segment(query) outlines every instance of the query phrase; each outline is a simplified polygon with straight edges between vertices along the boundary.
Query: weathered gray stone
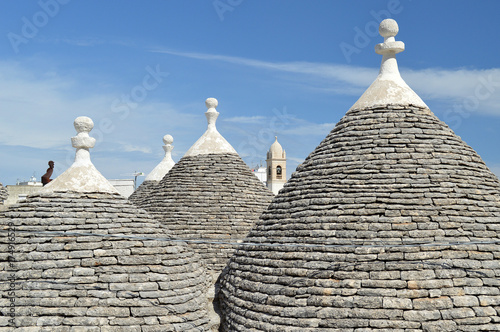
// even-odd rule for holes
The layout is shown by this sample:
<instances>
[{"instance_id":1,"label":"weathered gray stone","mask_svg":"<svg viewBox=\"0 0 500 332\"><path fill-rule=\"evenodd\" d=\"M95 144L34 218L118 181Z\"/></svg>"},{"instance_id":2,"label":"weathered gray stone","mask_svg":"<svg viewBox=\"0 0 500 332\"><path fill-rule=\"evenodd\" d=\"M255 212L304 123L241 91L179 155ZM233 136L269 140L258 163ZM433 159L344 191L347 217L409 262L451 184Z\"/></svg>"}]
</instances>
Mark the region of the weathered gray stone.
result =
<instances>
[{"instance_id":1,"label":"weathered gray stone","mask_svg":"<svg viewBox=\"0 0 500 332\"><path fill-rule=\"evenodd\" d=\"M452 319L471 317L475 317L476 315L474 310L470 308L466 307L468 308L457 308L445 310L441 310L441 312L443 319Z\"/></svg>"},{"instance_id":2,"label":"weathered gray stone","mask_svg":"<svg viewBox=\"0 0 500 332\"><path fill-rule=\"evenodd\" d=\"M453 332L457 331L457 324L455 321L451 320L439 320L441 321L433 322L423 322L422 325L422 330L427 332Z\"/></svg>"},{"instance_id":3,"label":"weathered gray stone","mask_svg":"<svg viewBox=\"0 0 500 332\"><path fill-rule=\"evenodd\" d=\"M426 321L433 320L437 320L441 319L441 315L439 310L408 310L410 311L405 311L403 315L406 320L421 322Z\"/></svg>"},{"instance_id":4,"label":"weathered gray stone","mask_svg":"<svg viewBox=\"0 0 500 332\"><path fill-rule=\"evenodd\" d=\"M413 307L411 299L401 298L384 298L383 301L383 306L384 308L405 309L412 309Z\"/></svg>"},{"instance_id":5,"label":"weathered gray stone","mask_svg":"<svg viewBox=\"0 0 500 332\"><path fill-rule=\"evenodd\" d=\"M460 296L452 296L451 298L453 302L453 305L457 307L475 307L479 305L479 301L477 297L475 296L471 296L464 295Z\"/></svg>"},{"instance_id":6,"label":"weathered gray stone","mask_svg":"<svg viewBox=\"0 0 500 332\"><path fill-rule=\"evenodd\" d=\"M475 243L500 240L500 184L474 151L456 136L427 109L409 106L392 109L390 105L350 110L325 139L300 166L248 235L246 244L235 252L222 279L223 330L271 330L277 326L286 327L308 326L321 317L321 328L363 330L379 328L430 331L480 331L500 322L499 313L490 308L500 307L500 282L499 247ZM397 131L382 134L388 123ZM278 308L283 306L290 308L286 313ZM274 294L283 296L275 302ZM303 308L300 314L292 308ZM408 117L419 120L407 122Z\"/></svg>"},{"instance_id":7,"label":"weathered gray stone","mask_svg":"<svg viewBox=\"0 0 500 332\"><path fill-rule=\"evenodd\" d=\"M453 304L450 298L445 296L438 298L426 298L414 299L413 301L413 305L414 309L419 310L424 310L443 309L452 308Z\"/></svg>"},{"instance_id":8,"label":"weathered gray stone","mask_svg":"<svg viewBox=\"0 0 500 332\"><path fill-rule=\"evenodd\" d=\"M488 306L492 305L496 306L500 305L500 296L488 296L484 295L486 296L479 296L479 302L481 306Z\"/></svg>"},{"instance_id":9,"label":"weathered gray stone","mask_svg":"<svg viewBox=\"0 0 500 332\"><path fill-rule=\"evenodd\" d=\"M17 230L25 229L31 232L16 232L15 254L16 331L58 332L149 331L156 325L158 331L176 331L178 323L187 324L194 329L209 330L211 325L208 319L206 293L209 280L201 258L185 244L167 241L145 241L128 238L133 237L167 238L169 234L143 210L138 209L118 194L58 192L36 194L0 214L0 224L4 227L11 222L16 224ZM163 293L141 297L143 291L156 291L159 287L157 281L169 281L173 286L177 282L190 285L187 289L165 289ZM52 230L54 224L70 233L45 236L39 235ZM0 299L0 306L3 317L8 317L9 299ZM132 310L139 307L145 312L152 308L151 314L145 317L133 317ZM158 315L153 313L155 307L165 305L173 308ZM102 236L74 235L85 232ZM181 322L174 322L180 312L183 318ZM6 245L5 238L0 240L0 245ZM3 264L4 271L8 264L6 260Z\"/></svg>"},{"instance_id":10,"label":"weathered gray stone","mask_svg":"<svg viewBox=\"0 0 500 332\"><path fill-rule=\"evenodd\" d=\"M172 236L183 239L206 239L206 243L187 242L188 244L203 257L210 271L219 274L222 270L236 248L232 245L224 245L209 243L215 239L223 241L234 242L245 237L255 223L262 212L271 202L273 195L252 173L249 168L237 154L231 153L222 154L202 154L195 156L186 156L180 159L159 183L146 183L143 188L139 187L140 191L130 197L131 201L138 206L147 210L160 221ZM137 264L155 264L151 263L137 261Z\"/></svg>"}]
</instances>

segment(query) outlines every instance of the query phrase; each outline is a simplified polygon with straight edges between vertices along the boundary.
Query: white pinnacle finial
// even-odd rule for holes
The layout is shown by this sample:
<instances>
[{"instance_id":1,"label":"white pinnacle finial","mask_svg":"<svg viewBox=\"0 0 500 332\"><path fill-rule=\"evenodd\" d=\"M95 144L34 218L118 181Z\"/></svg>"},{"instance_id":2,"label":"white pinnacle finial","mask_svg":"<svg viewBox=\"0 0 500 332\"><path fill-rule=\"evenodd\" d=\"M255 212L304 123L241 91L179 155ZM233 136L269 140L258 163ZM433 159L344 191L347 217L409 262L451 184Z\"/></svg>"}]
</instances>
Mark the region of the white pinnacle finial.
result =
<instances>
[{"instance_id":1,"label":"white pinnacle finial","mask_svg":"<svg viewBox=\"0 0 500 332\"><path fill-rule=\"evenodd\" d=\"M173 142L173 138L172 136L167 134L163 137L163 141L165 145L163 147L165 154L164 160L168 161L169 162L174 163L172 157L171 158L171 153L174 147L172 144ZM171 165L170 167L167 171L171 168Z\"/></svg>"},{"instance_id":2,"label":"white pinnacle finial","mask_svg":"<svg viewBox=\"0 0 500 332\"><path fill-rule=\"evenodd\" d=\"M163 178L170 170L175 164L172 158L171 154L174 147L172 144L174 140L172 136L167 134L163 138L163 143L165 144L163 147L165 154L163 160L149 173L145 179L145 181L161 181Z\"/></svg>"},{"instance_id":3,"label":"white pinnacle finial","mask_svg":"<svg viewBox=\"0 0 500 332\"><path fill-rule=\"evenodd\" d=\"M172 136L167 134L163 138L163 142L165 145L169 145L173 143L173 138Z\"/></svg>"},{"instance_id":4,"label":"white pinnacle finial","mask_svg":"<svg viewBox=\"0 0 500 332\"><path fill-rule=\"evenodd\" d=\"M72 146L77 149L75 159L75 163L91 163L90 158L90 154L89 149L95 146L96 139L89 136L89 132L93 129L94 125L93 121L89 117L81 116L76 118L74 122L74 127L77 132L77 136L71 138Z\"/></svg>"},{"instance_id":5,"label":"white pinnacle finial","mask_svg":"<svg viewBox=\"0 0 500 332\"><path fill-rule=\"evenodd\" d=\"M205 102L206 107L210 110L210 109L214 109L218 106L218 102L217 99L213 98L207 98Z\"/></svg>"},{"instance_id":6,"label":"white pinnacle finial","mask_svg":"<svg viewBox=\"0 0 500 332\"><path fill-rule=\"evenodd\" d=\"M379 74L375 80L350 109L361 109L378 105L383 106L391 104L398 105L410 105L423 107L427 108L427 106L421 99L404 81L400 75L396 58L396 54L404 51L405 47L404 42L394 40L399 31L398 23L392 19L384 19L379 26L379 33L384 38L384 42L375 46L375 53L383 55Z\"/></svg>"},{"instance_id":7,"label":"white pinnacle finial","mask_svg":"<svg viewBox=\"0 0 500 332\"><path fill-rule=\"evenodd\" d=\"M89 149L94 147L96 142L95 138L89 136L89 132L93 129L94 125L93 121L89 117L81 116L74 120L74 125L77 135L71 138L72 146L76 148L75 161L69 168L55 179L45 186L43 190L49 192L62 191L85 192L96 192L117 193L117 191L95 167L91 162Z\"/></svg>"},{"instance_id":8,"label":"white pinnacle finial","mask_svg":"<svg viewBox=\"0 0 500 332\"><path fill-rule=\"evenodd\" d=\"M219 113L216 109L218 102L216 98L207 98L205 104L208 109L205 113L208 123L208 127L206 131L185 154L185 156L194 156L204 154L214 154L218 153L222 154L229 153L237 153L234 149L217 130L215 124Z\"/></svg>"},{"instance_id":9,"label":"white pinnacle finial","mask_svg":"<svg viewBox=\"0 0 500 332\"><path fill-rule=\"evenodd\" d=\"M404 43L400 41L395 41L395 37L399 31L398 25L396 21L392 19L385 19L380 23L379 30L380 35L384 38L384 43L377 44L375 47L375 53L383 55L380 73L382 74L397 75L399 76L399 72L395 54L399 53L404 51L405 47Z\"/></svg>"},{"instance_id":10,"label":"white pinnacle finial","mask_svg":"<svg viewBox=\"0 0 500 332\"><path fill-rule=\"evenodd\" d=\"M171 153L174 147L172 144L173 142L173 138L172 136L167 134L163 137L163 141L165 145L163 147L165 154L164 160L168 160L170 163L170 160L173 164L172 156L171 158Z\"/></svg>"},{"instance_id":11,"label":"white pinnacle finial","mask_svg":"<svg viewBox=\"0 0 500 332\"><path fill-rule=\"evenodd\" d=\"M387 38L394 37L398 34L399 30L399 29L398 25L396 21L392 19L385 19L380 23L379 28L379 32L382 37Z\"/></svg>"},{"instance_id":12,"label":"white pinnacle finial","mask_svg":"<svg viewBox=\"0 0 500 332\"><path fill-rule=\"evenodd\" d=\"M208 125L208 129L211 130L216 130L215 124L217 119L219 115L219 112L217 112L216 107L218 106L218 102L217 99L213 98L210 98L206 99L205 104L208 110L205 113L207 119Z\"/></svg>"}]
</instances>

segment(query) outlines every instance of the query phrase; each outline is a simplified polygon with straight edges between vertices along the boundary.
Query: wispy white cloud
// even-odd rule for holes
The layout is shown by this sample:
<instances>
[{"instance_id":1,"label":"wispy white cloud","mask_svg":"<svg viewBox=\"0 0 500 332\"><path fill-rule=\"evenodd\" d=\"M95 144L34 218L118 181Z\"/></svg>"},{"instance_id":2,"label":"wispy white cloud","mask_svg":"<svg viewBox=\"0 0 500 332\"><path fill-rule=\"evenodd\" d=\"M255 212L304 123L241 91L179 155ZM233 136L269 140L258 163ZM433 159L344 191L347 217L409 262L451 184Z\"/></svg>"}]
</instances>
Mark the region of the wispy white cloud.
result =
<instances>
[{"instance_id":1,"label":"wispy white cloud","mask_svg":"<svg viewBox=\"0 0 500 332\"><path fill-rule=\"evenodd\" d=\"M51 37L41 36L36 40L41 43L56 44L65 44L74 46L85 47L90 47L107 44L110 45L117 45L129 47L132 47L136 45L136 43L128 40L120 39L113 37L106 38L98 37L87 36L70 38L57 38Z\"/></svg>"},{"instance_id":2,"label":"wispy white cloud","mask_svg":"<svg viewBox=\"0 0 500 332\"><path fill-rule=\"evenodd\" d=\"M444 101L462 108L469 113L475 112L500 116L500 68L482 69L469 69L463 68L451 69L429 68L421 70L414 70L401 67L402 76L411 87L425 100L435 100ZM240 57L199 53L181 52L169 50L154 50L156 52L207 61L217 61L271 71L291 73L300 76L304 89L312 89L329 93L358 96L364 91L378 75L378 68L372 68L323 63L299 62L271 62Z\"/></svg>"},{"instance_id":3,"label":"wispy white cloud","mask_svg":"<svg viewBox=\"0 0 500 332\"><path fill-rule=\"evenodd\" d=\"M162 53L185 57L194 59L210 61L218 61L268 70L278 71L299 74L303 74L325 79L332 79L336 81L346 82L358 86L368 86L377 74L378 69L361 67L355 68L351 66L320 63L302 62L270 62L245 58L221 55L198 53L180 52L169 50L155 50L154 52Z\"/></svg>"},{"instance_id":4,"label":"wispy white cloud","mask_svg":"<svg viewBox=\"0 0 500 332\"><path fill-rule=\"evenodd\" d=\"M261 123L267 119L265 116L239 116L237 117L233 117L221 119L225 122L238 123L248 124L252 124Z\"/></svg>"},{"instance_id":5,"label":"wispy white cloud","mask_svg":"<svg viewBox=\"0 0 500 332\"><path fill-rule=\"evenodd\" d=\"M72 126L74 119L83 115L91 117L94 121L94 129L92 133L100 143L136 141L129 146L139 146L148 139L152 128L165 128L158 140L160 146L164 134L180 135L182 131L200 127L197 121L199 117L189 113L180 111L168 103L146 99L140 102L133 108L113 108L114 102L124 92L120 91L102 92L97 89L83 94L79 93L82 83L53 72L45 73L26 69L16 63L8 62L0 62L0 102L3 118L0 122L0 144L14 146L22 146L36 148L55 148L64 147L70 137L76 134ZM134 132L142 132L141 136L130 135Z\"/></svg>"},{"instance_id":6,"label":"wispy white cloud","mask_svg":"<svg viewBox=\"0 0 500 332\"><path fill-rule=\"evenodd\" d=\"M128 144L124 144L122 147L124 152L133 152L135 151L144 153L148 154L152 153L152 149L150 147L138 146Z\"/></svg>"},{"instance_id":7,"label":"wispy white cloud","mask_svg":"<svg viewBox=\"0 0 500 332\"><path fill-rule=\"evenodd\" d=\"M287 152L291 152L295 155L287 154L289 169L291 173L304 159L334 127L336 123L315 123L312 121L289 114L284 109L279 112L286 115L279 119L279 121L271 116L260 116L258 122L243 122L248 117L241 117L242 122L235 125L222 128L225 136L248 165L254 166L259 164L265 162L266 154L274 140L274 136L277 136L279 141ZM302 154L303 158L298 157Z\"/></svg>"},{"instance_id":8,"label":"wispy white cloud","mask_svg":"<svg viewBox=\"0 0 500 332\"><path fill-rule=\"evenodd\" d=\"M173 105L157 99L147 98L126 114L112 111L113 100L129 90L121 91L87 89L85 95L80 93L82 84L75 75L66 76L56 71L30 70L14 62L0 62L0 103L4 118L0 123L0 144L18 149L26 148L26 161L35 149L42 153L34 159L42 162L41 166L26 165L23 174L31 174L32 169L46 169L45 156L52 160L57 154L48 151L59 151L58 167L69 167L74 155L69 138L76 134L71 124L77 116L84 115L94 118L95 126L91 136L96 137L99 143L94 150L95 160L101 164L103 174L113 176L118 169L135 169L148 172L160 161L163 153L161 138L168 133L174 137L174 159L178 160L206 129L206 122L202 114L204 108L198 100L192 105ZM248 116L235 113L233 117L221 117L217 124L219 130L240 154L249 165L254 165L263 160L276 134L287 151L294 151L294 157L289 155L291 168L302 161L299 156L307 156L335 125L329 118L326 123L316 123L305 115L298 116L287 112L285 108L260 115ZM411 87L425 99L444 101L450 105L475 99L480 102L476 112L500 115L500 69L476 70L468 69L446 70L409 70L402 68L402 75ZM305 89L313 88L329 94L341 94L358 96L376 77L378 69L339 65L299 62L277 63L234 57L176 52L176 55L208 61L221 61L238 65L287 74ZM491 169L500 174L499 167ZM131 87L141 82L132 83ZM103 156L107 164L103 164Z\"/></svg>"},{"instance_id":9,"label":"wispy white cloud","mask_svg":"<svg viewBox=\"0 0 500 332\"><path fill-rule=\"evenodd\" d=\"M2 134L0 138L0 143L8 145L21 145L29 147L46 148L57 146L62 141L68 139L66 131L67 126L61 126L65 123L71 123L77 116L87 115L102 101L100 97L96 96L80 99L73 99L68 93L76 83L70 78L59 76L52 73L34 73L24 69L16 63L0 62L0 102L5 113L3 119L0 123L0 130Z\"/></svg>"},{"instance_id":10,"label":"wispy white cloud","mask_svg":"<svg viewBox=\"0 0 500 332\"><path fill-rule=\"evenodd\" d=\"M71 39L67 39L68 38L59 40L60 42L72 45L84 47L88 47L92 46L101 45L105 43L105 40L104 40L100 38L91 38Z\"/></svg>"},{"instance_id":11,"label":"wispy white cloud","mask_svg":"<svg viewBox=\"0 0 500 332\"><path fill-rule=\"evenodd\" d=\"M40 164L40 160L53 159L56 163L57 171L61 172L72 164L75 152L71 145L70 138L76 135L72 124L76 117L84 115L93 119L94 127L90 135L98 140L92 152L93 160L102 165L103 156L112 164L103 167L101 171L105 176L114 176L116 170L129 167L125 160L145 171L150 171L161 159L164 134L174 135L174 156L182 155L206 128L206 122L201 112L196 115L165 102L147 98L126 112L113 112L113 101L126 91L115 91L108 89L104 92L97 88L88 90L81 94L83 83L72 77L66 77L57 72L44 72L42 68L29 69L16 62L0 62L0 110L2 117L0 124L0 145L3 151L11 151L25 159L9 172L10 178L0 179L9 184L14 183L16 177L30 175L34 170L45 171L46 161ZM20 160L19 158L10 158L13 163Z\"/></svg>"},{"instance_id":12,"label":"wispy white cloud","mask_svg":"<svg viewBox=\"0 0 500 332\"><path fill-rule=\"evenodd\" d=\"M406 81L414 90L420 94L423 99L446 101L453 105L449 106L455 108L455 106L463 112L471 113L476 112L491 115L500 116L500 68L482 69L484 70L459 68L454 70L440 69L427 69L418 71L414 70L404 70L402 74Z\"/></svg>"}]
</instances>

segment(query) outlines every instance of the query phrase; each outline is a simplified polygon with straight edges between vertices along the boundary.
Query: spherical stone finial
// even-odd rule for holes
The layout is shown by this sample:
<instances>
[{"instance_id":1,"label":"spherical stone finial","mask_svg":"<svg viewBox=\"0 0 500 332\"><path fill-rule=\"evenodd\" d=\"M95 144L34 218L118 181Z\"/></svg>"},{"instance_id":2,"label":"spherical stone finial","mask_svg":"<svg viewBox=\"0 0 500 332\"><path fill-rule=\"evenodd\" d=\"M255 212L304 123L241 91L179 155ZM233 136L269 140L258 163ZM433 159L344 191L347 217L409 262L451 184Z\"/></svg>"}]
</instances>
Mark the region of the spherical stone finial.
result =
<instances>
[{"instance_id":1,"label":"spherical stone finial","mask_svg":"<svg viewBox=\"0 0 500 332\"><path fill-rule=\"evenodd\" d=\"M77 133L88 133L93 129L94 125L93 121L89 117L83 116L79 116L81 117L77 117L74 121L74 126Z\"/></svg>"},{"instance_id":2,"label":"spherical stone finial","mask_svg":"<svg viewBox=\"0 0 500 332\"><path fill-rule=\"evenodd\" d=\"M396 21L392 19L385 19L380 23L379 28L379 32L382 37L386 38L390 37L394 37L398 34L399 30L399 29L398 25Z\"/></svg>"},{"instance_id":3,"label":"spherical stone finial","mask_svg":"<svg viewBox=\"0 0 500 332\"><path fill-rule=\"evenodd\" d=\"M212 108L216 108L218 106L218 102L217 99L213 98L207 98L205 102L206 106L208 109Z\"/></svg>"},{"instance_id":4,"label":"spherical stone finial","mask_svg":"<svg viewBox=\"0 0 500 332\"><path fill-rule=\"evenodd\" d=\"M88 117L84 116L80 116L74 120L74 126L78 134L74 137L71 138L72 144L73 147L79 149L89 149L95 146L96 139L89 136L89 132L93 129L94 125L93 121ZM89 157L85 159L91 159Z\"/></svg>"},{"instance_id":5,"label":"spherical stone finial","mask_svg":"<svg viewBox=\"0 0 500 332\"><path fill-rule=\"evenodd\" d=\"M170 144L174 143L173 142L173 137L170 135L168 134L163 137L163 141L165 145Z\"/></svg>"}]
</instances>

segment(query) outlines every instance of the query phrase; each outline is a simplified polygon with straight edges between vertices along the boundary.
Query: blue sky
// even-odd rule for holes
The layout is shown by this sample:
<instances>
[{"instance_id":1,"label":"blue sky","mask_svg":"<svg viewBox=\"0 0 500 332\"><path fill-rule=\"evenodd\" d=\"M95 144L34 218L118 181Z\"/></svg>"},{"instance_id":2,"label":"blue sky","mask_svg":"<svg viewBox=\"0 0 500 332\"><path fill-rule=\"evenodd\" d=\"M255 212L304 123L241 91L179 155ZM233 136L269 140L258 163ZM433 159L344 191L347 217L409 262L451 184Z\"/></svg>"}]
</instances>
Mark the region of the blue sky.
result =
<instances>
[{"instance_id":1,"label":"blue sky","mask_svg":"<svg viewBox=\"0 0 500 332\"><path fill-rule=\"evenodd\" d=\"M156 0L146 1L114 0L42 0L38 1L3 1L0 5L0 138L1 181L3 185L44 174L49 159L56 162L55 177L69 167L75 155L69 139L76 134L72 124L77 116L85 115L94 119L95 127L91 135L99 141L91 153L94 164L108 179L129 178L134 171L150 172L163 157L162 136L170 133L174 138L173 158L177 162L206 129L204 100L210 96L219 99L217 128L251 167L265 160L266 153L276 134L287 153L289 175L321 141L377 76L381 59L374 51L374 46L383 41L376 31L379 21L389 16L397 20L401 31L395 38L405 43L407 49L397 56L402 77L421 97L433 112L479 153L491 170L500 176L500 36L500 1L459 1L395 0L373 1L291 0Z\"/></svg>"}]
</instances>

